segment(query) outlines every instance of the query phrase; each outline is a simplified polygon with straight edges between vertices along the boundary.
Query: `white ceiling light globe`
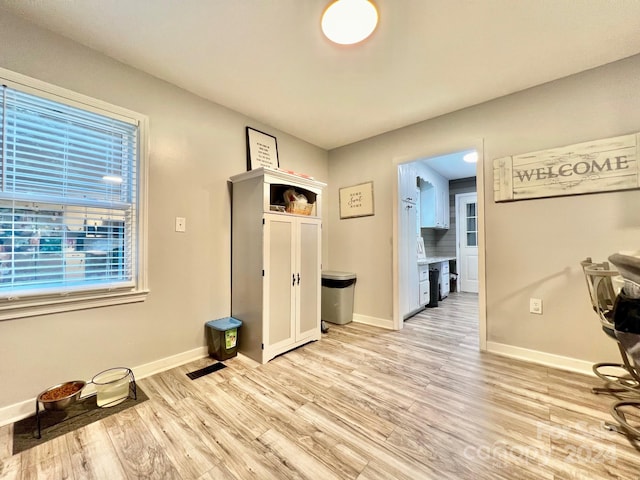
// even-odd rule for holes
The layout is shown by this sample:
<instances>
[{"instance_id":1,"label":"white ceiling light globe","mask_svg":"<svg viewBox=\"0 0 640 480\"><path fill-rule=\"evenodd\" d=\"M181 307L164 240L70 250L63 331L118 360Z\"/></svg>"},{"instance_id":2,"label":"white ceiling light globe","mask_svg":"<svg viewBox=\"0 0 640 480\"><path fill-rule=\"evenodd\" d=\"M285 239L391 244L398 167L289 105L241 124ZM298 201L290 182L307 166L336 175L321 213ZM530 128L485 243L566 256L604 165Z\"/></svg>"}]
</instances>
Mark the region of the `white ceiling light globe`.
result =
<instances>
[{"instance_id":1,"label":"white ceiling light globe","mask_svg":"<svg viewBox=\"0 0 640 480\"><path fill-rule=\"evenodd\" d=\"M463 160L468 163L477 163L478 159L478 153L475 151L468 153L463 156Z\"/></svg>"},{"instance_id":2,"label":"white ceiling light globe","mask_svg":"<svg viewBox=\"0 0 640 480\"><path fill-rule=\"evenodd\" d=\"M378 13L375 6L369 0L336 0L328 6L323 15L321 24L323 32L328 39L338 44L347 45L358 43L370 36L376 28L378 21Z\"/></svg>"}]
</instances>

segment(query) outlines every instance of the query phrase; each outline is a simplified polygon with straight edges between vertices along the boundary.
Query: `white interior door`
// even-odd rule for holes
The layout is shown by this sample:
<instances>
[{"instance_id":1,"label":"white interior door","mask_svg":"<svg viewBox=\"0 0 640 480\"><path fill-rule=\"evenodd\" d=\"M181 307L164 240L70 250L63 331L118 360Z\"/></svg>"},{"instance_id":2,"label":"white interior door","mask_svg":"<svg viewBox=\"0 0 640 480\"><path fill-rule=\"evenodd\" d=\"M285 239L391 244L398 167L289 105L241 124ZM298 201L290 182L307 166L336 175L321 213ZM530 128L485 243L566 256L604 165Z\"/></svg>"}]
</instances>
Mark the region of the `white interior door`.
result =
<instances>
[{"instance_id":1,"label":"white interior door","mask_svg":"<svg viewBox=\"0 0 640 480\"><path fill-rule=\"evenodd\" d=\"M478 270L478 220L477 193L456 194L457 214L456 219L458 243L459 254L458 269L458 289L462 292L467 292L478 293L478 283L479 279Z\"/></svg>"}]
</instances>

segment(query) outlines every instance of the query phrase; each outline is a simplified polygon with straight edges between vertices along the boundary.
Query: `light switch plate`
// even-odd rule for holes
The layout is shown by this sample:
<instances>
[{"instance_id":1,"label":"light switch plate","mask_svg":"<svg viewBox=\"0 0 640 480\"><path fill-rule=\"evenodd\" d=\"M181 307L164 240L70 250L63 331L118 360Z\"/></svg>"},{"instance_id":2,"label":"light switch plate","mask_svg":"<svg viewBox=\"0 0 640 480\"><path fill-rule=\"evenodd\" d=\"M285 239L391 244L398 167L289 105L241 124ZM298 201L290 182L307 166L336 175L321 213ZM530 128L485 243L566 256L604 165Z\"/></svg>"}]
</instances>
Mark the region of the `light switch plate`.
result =
<instances>
[{"instance_id":1,"label":"light switch plate","mask_svg":"<svg viewBox=\"0 0 640 480\"><path fill-rule=\"evenodd\" d=\"M186 218L184 217L176 217L175 222L175 231L178 232L186 232Z\"/></svg>"},{"instance_id":2,"label":"light switch plate","mask_svg":"<svg viewBox=\"0 0 640 480\"><path fill-rule=\"evenodd\" d=\"M534 298L530 298L530 313L537 314L542 314L542 299Z\"/></svg>"}]
</instances>

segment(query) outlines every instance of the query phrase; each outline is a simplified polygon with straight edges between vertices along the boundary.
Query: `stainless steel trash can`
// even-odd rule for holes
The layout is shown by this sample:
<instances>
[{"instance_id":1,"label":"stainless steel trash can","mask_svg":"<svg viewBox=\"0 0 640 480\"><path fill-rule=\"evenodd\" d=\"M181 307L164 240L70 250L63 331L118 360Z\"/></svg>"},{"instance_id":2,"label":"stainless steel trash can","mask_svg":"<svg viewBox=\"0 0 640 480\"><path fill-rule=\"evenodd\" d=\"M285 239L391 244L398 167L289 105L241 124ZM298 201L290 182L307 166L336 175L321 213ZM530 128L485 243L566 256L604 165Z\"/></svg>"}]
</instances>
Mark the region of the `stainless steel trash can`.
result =
<instances>
[{"instance_id":1,"label":"stainless steel trash can","mask_svg":"<svg viewBox=\"0 0 640 480\"><path fill-rule=\"evenodd\" d=\"M341 325L349 323L353 320L353 312L354 292L356 280L356 273L333 271L322 271L321 318L321 319L328 322Z\"/></svg>"}]
</instances>

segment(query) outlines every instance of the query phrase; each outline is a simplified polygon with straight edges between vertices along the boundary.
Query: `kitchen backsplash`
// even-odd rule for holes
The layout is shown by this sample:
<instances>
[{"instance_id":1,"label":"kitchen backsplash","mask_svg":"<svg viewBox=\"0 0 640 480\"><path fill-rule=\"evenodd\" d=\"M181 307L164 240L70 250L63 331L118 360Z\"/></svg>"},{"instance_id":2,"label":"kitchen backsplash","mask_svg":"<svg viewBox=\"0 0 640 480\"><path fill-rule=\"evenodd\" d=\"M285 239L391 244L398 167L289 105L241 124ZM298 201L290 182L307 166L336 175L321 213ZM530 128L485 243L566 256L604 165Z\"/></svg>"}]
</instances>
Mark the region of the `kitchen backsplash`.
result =
<instances>
[{"instance_id":1,"label":"kitchen backsplash","mask_svg":"<svg viewBox=\"0 0 640 480\"><path fill-rule=\"evenodd\" d=\"M421 231L425 246L425 251L427 256L456 256L455 239L455 234L452 243L446 239L448 230L422 229Z\"/></svg>"}]
</instances>

